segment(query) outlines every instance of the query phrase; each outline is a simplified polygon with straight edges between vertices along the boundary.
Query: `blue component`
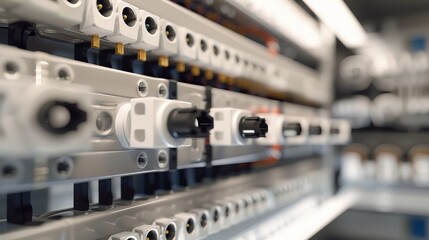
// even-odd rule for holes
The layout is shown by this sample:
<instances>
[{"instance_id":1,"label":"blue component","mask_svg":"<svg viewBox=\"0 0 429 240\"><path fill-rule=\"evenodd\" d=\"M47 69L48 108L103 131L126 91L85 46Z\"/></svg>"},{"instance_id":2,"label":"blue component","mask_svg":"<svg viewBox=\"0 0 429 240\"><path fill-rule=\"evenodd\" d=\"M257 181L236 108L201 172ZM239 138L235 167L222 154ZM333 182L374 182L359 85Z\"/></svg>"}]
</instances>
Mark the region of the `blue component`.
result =
<instances>
[{"instance_id":1,"label":"blue component","mask_svg":"<svg viewBox=\"0 0 429 240\"><path fill-rule=\"evenodd\" d=\"M409 222L409 233L411 238L422 239L426 239L428 235L427 234L427 219L424 217L410 217Z\"/></svg>"},{"instance_id":2,"label":"blue component","mask_svg":"<svg viewBox=\"0 0 429 240\"><path fill-rule=\"evenodd\" d=\"M426 37L422 35L417 35L419 36L415 36L410 39L410 50L413 52L417 52L426 50Z\"/></svg>"}]
</instances>

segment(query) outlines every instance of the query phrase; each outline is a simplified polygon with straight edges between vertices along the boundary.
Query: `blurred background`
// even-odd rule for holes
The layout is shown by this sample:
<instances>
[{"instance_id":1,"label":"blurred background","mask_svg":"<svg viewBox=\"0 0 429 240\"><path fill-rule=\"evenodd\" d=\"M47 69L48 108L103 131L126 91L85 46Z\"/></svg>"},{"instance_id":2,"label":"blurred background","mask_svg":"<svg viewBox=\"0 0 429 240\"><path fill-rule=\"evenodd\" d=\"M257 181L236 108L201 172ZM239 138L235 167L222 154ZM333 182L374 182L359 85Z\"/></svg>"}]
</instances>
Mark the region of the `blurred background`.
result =
<instances>
[{"instance_id":1,"label":"blurred background","mask_svg":"<svg viewBox=\"0 0 429 240\"><path fill-rule=\"evenodd\" d=\"M205 1L177 1L199 13L255 41L268 46L274 54L283 54L313 68L320 68L320 60L317 56L320 51L316 23L321 22L330 28L336 35L335 77L333 102L331 107L333 116L350 120L353 128L351 144L337 149L341 153L337 163L337 189L357 188L367 194L364 200L357 206L342 215L312 239L428 239L429 191L429 81L428 39L429 35L429 0L374 0L370 1L354 0L336 1L332 0L260 1L241 0L215 1ZM290 21L292 15L296 20ZM301 9L293 9L298 5Z\"/></svg>"}]
</instances>

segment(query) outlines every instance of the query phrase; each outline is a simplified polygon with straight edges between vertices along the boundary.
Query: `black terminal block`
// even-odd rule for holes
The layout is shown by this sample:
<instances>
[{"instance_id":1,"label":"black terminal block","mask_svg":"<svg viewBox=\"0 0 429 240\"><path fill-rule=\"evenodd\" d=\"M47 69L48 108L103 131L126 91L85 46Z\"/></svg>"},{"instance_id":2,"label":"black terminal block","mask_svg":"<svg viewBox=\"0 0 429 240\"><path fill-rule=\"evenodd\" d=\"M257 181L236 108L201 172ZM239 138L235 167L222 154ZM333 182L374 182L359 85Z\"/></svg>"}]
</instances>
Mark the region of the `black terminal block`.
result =
<instances>
[{"instance_id":1,"label":"black terminal block","mask_svg":"<svg viewBox=\"0 0 429 240\"><path fill-rule=\"evenodd\" d=\"M240 121L239 125L239 129L240 135L244 138L256 138L265 137L268 132L268 126L265 119L264 118L256 117L243 117Z\"/></svg>"},{"instance_id":2,"label":"black terminal block","mask_svg":"<svg viewBox=\"0 0 429 240\"><path fill-rule=\"evenodd\" d=\"M321 135L322 133L322 127L319 125L311 125L309 128L309 135Z\"/></svg>"},{"instance_id":3,"label":"black terminal block","mask_svg":"<svg viewBox=\"0 0 429 240\"><path fill-rule=\"evenodd\" d=\"M289 137L293 137L300 136L302 132L302 128L300 123L284 123L283 126L282 130L283 134L283 137L287 138Z\"/></svg>"},{"instance_id":4,"label":"black terminal block","mask_svg":"<svg viewBox=\"0 0 429 240\"><path fill-rule=\"evenodd\" d=\"M210 131L214 126L214 122L213 117L210 116L208 112L204 110L200 110L196 108L189 108L185 109L175 109L169 114L167 124L168 129L171 135L176 138L205 138L209 136Z\"/></svg>"}]
</instances>

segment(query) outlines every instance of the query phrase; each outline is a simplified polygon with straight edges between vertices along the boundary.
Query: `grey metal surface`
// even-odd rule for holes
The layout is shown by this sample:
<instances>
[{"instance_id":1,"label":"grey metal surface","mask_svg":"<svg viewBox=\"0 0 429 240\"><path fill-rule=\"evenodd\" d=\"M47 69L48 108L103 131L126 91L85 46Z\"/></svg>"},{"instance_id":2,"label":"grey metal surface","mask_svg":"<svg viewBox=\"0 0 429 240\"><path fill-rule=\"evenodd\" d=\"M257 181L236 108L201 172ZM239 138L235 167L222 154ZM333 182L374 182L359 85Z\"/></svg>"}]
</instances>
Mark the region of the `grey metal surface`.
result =
<instances>
[{"instance_id":1,"label":"grey metal surface","mask_svg":"<svg viewBox=\"0 0 429 240\"><path fill-rule=\"evenodd\" d=\"M429 196L427 188L401 187L403 188L392 187L388 188L384 187L375 187L373 188L356 188L360 194L360 199L354 209L387 213L418 215L422 215L429 216L429 208L426 203L429 201Z\"/></svg>"},{"instance_id":2,"label":"grey metal surface","mask_svg":"<svg viewBox=\"0 0 429 240\"><path fill-rule=\"evenodd\" d=\"M359 197L357 203L348 211L339 217L319 233L311 240L326 239L372 239L376 240L380 239L412 239L412 232L410 226L410 220L416 217L420 220L425 219L429 216L429 208L426 206L429 199L427 188L421 188L410 186L389 186L376 184L371 186L366 185L354 186L349 186L348 189L357 192Z\"/></svg>"},{"instance_id":3,"label":"grey metal surface","mask_svg":"<svg viewBox=\"0 0 429 240\"><path fill-rule=\"evenodd\" d=\"M159 96L159 85L163 84L168 88L168 80L159 78L155 78L114 69L54 56L40 52L34 52L23 50L13 47L1 45L0 48L0 62L5 63L13 63L17 65L18 69L16 75L18 79L24 79L29 76L34 77L39 77L41 81L48 83L52 81L64 82L64 84L82 84L90 86L95 92L104 94L129 98L148 97L155 97ZM147 87L144 95L139 94L137 86L140 81L144 81ZM65 70L69 76L67 80L59 79L59 74L60 70ZM5 75L5 68L0 68L0 75ZM43 66L43 71L36 71L39 66Z\"/></svg>"},{"instance_id":4,"label":"grey metal surface","mask_svg":"<svg viewBox=\"0 0 429 240\"><path fill-rule=\"evenodd\" d=\"M319 233L310 240L338 239L361 240L361 239L384 240L388 239L391 240L397 240L410 239L407 227L408 221L408 217L403 215L391 214L386 214L374 212L350 210L339 217Z\"/></svg>"},{"instance_id":5,"label":"grey metal surface","mask_svg":"<svg viewBox=\"0 0 429 240\"><path fill-rule=\"evenodd\" d=\"M316 195L322 185L327 183L319 180L325 174L319 162L313 159L292 165L287 168L279 168L249 175L232 178L220 181L210 185L206 185L193 189L147 200L137 200L133 202L116 202L114 206L110 209L98 209L95 205L92 210L86 213L73 212L55 213L51 216L65 216L58 220L43 218L35 218L36 222L46 222L38 226L27 226L16 229L16 226L6 223L2 223L0 228L3 233L1 237L5 239L23 239L31 237L33 239L96 239L108 237L109 235L124 231L129 231L134 227L144 224L150 224L156 219L164 217L170 217L179 212L188 211L208 203L213 203L217 200L221 200L231 196L240 196L236 194L245 193L251 189L260 188L265 188L269 189L281 183L285 184L294 179L304 179L310 186L309 191L314 192ZM278 200L274 200L274 204L278 206L289 203ZM303 195L309 194L310 192L303 191ZM248 216L253 216L256 212ZM44 216L49 216L49 214L44 214Z\"/></svg>"}]
</instances>

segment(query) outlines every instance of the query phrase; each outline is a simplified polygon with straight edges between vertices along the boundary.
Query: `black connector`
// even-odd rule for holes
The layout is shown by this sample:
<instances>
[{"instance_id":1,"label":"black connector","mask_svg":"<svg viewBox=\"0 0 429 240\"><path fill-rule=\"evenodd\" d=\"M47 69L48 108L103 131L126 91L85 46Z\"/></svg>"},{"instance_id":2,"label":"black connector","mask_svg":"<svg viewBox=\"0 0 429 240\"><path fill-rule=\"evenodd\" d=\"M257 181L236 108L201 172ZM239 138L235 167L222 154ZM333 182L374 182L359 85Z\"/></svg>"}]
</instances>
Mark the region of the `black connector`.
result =
<instances>
[{"instance_id":1,"label":"black connector","mask_svg":"<svg viewBox=\"0 0 429 240\"><path fill-rule=\"evenodd\" d=\"M206 214L202 214L200 220L200 224L202 228L205 228L207 225L207 220L208 222L207 216Z\"/></svg>"},{"instance_id":2,"label":"black connector","mask_svg":"<svg viewBox=\"0 0 429 240\"><path fill-rule=\"evenodd\" d=\"M336 127L331 127L330 130L330 134L334 135L338 135L340 133L340 129Z\"/></svg>"},{"instance_id":3,"label":"black connector","mask_svg":"<svg viewBox=\"0 0 429 240\"><path fill-rule=\"evenodd\" d=\"M49 101L42 106L39 111L37 115L37 120L41 127L48 132L55 135L63 135L77 130L79 126L87 121L87 113L80 108L77 103L73 103L62 101Z\"/></svg>"},{"instance_id":4,"label":"black connector","mask_svg":"<svg viewBox=\"0 0 429 240\"><path fill-rule=\"evenodd\" d=\"M322 127L319 125L311 125L309 128L309 135L321 135L322 133Z\"/></svg>"},{"instance_id":5,"label":"black connector","mask_svg":"<svg viewBox=\"0 0 429 240\"><path fill-rule=\"evenodd\" d=\"M168 240L172 240L176 239L176 226L172 224L168 224L165 230L165 239Z\"/></svg>"},{"instance_id":6,"label":"black connector","mask_svg":"<svg viewBox=\"0 0 429 240\"><path fill-rule=\"evenodd\" d=\"M282 131L283 133L283 137L287 138L290 137L300 136L302 132L302 128L300 123L284 123L283 126Z\"/></svg>"},{"instance_id":7,"label":"black connector","mask_svg":"<svg viewBox=\"0 0 429 240\"><path fill-rule=\"evenodd\" d=\"M167 124L168 129L171 135L176 138L205 138L209 136L209 132L214 126L214 122L213 117L210 116L207 111L194 108L189 108L185 109L175 109L169 114Z\"/></svg>"},{"instance_id":8,"label":"black connector","mask_svg":"<svg viewBox=\"0 0 429 240\"><path fill-rule=\"evenodd\" d=\"M267 132L268 132L268 126L265 119L264 118L256 117L243 117L240 121L239 125L239 129L240 135L244 138L254 138L265 137Z\"/></svg>"},{"instance_id":9,"label":"black connector","mask_svg":"<svg viewBox=\"0 0 429 240\"><path fill-rule=\"evenodd\" d=\"M149 240L156 240L160 239L158 237L157 231L154 230L150 230L147 234L145 238L142 239Z\"/></svg>"},{"instance_id":10,"label":"black connector","mask_svg":"<svg viewBox=\"0 0 429 240\"><path fill-rule=\"evenodd\" d=\"M186 229L187 233L191 234L194 231L195 227L195 223L193 219L191 218L190 217L186 223Z\"/></svg>"}]
</instances>

